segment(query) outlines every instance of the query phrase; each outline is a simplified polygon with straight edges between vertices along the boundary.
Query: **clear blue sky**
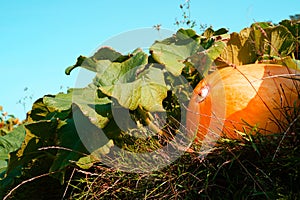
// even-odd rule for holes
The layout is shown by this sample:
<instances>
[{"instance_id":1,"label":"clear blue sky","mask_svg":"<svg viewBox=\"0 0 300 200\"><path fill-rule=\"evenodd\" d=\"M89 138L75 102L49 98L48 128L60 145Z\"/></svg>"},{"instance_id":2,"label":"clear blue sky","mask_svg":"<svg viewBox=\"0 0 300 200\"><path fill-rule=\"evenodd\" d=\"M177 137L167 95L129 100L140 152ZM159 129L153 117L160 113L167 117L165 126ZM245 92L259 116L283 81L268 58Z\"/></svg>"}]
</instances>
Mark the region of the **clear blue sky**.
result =
<instances>
[{"instance_id":1,"label":"clear blue sky","mask_svg":"<svg viewBox=\"0 0 300 200\"><path fill-rule=\"evenodd\" d=\"M66 87L73 87L78 71L67 77L64 73L65 68L74 64L79 55L89 55L102 44L113 36L136 29L148 28L161 23L163 28L175 31L179 28L174 25L176 16L179 20L182 14L179 5L185 2L185 0L154 0L150 1L134 0L129 1L103 0L53 0L49 1L35 0L11 0L9 1L1 1L0 12L0 54L1 84L0 103L6 111L22 119L26 118L23 106L16 103L22 98L33 95L33 100L26 100L26 111L30 110L33 101L46 94L55 94L61 91L66 91ZM243 1L191 0L191 19L195 19L199 23L211 25L216 29L226 27L231 31L238 31L256 21L272 21L276 23L292 15L300 13L299 0L279 1L263 1L255 0ZM25 92L24 88L29 88Z\"/></svg>"}]
</instances>

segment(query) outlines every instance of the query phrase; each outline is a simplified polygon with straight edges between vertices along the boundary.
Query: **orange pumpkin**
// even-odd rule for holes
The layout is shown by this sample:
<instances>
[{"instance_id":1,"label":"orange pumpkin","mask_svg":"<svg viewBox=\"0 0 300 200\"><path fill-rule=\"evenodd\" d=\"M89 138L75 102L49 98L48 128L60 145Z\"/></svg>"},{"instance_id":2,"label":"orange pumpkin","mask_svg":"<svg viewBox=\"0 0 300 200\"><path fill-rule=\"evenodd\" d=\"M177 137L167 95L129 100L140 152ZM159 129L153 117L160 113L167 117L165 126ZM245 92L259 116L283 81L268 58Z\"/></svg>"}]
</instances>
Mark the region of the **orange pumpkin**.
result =
<instances>
[{"instance_id":1,"label":"orange pumpkin","mask_svg":"<svg viewBox=\"0 0 300 200\"><path fill-rule=\"evenodd\" d=\"M197 85L191 98L187 112L186 126L189 137L195 136L196 143L208 138L214 140L222 136L229 138L240 138L238 131L244 132L250 130L252 126L257 126L261 134L276 133L285 131L286 113L292 113L294 105L299 105L299 83L296 79L291 79L292 74L299 73L298 71L280 65L268 64L251 64L235 67L227 67L216 71L209 75Z\"/></svg>"}]
</instances>

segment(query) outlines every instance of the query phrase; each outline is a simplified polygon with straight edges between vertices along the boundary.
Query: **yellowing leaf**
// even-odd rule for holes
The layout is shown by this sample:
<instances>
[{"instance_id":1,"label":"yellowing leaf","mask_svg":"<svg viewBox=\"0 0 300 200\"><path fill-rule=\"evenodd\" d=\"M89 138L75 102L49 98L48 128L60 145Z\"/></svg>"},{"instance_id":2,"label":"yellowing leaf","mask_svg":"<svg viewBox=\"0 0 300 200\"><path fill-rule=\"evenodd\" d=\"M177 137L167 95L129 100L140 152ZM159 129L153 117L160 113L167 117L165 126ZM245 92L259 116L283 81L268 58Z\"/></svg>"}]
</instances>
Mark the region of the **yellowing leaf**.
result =
<instances>
[{"instance_id":1,"label":"yellowing leaf","mask_svg":"<svg viewBox=\"0 0 300 200\"><path fill-rule=\"evenodd\" d=\"M240 65L252 63L256 61L257 59L257 55L255 51L251 41L249 37L250 37L251 29L249 28L245 28L247 29L244 29L239 33L234 32L230 34L230 38L224 50L216 61L217 66L222 67L228 66L230 64Z\"/></svg>"}]
</instances>

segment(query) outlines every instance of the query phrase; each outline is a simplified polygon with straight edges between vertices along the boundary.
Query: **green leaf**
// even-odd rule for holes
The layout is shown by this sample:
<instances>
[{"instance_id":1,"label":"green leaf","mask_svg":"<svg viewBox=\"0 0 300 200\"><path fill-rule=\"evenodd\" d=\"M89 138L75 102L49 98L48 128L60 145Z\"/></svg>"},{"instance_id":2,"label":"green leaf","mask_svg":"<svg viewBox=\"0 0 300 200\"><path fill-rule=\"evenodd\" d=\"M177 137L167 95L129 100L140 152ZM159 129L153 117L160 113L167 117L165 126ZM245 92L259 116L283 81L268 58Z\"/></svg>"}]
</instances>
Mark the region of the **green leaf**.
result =
<instances>
[{"instance_id":1,"label":"green leaf","mask_svg":"<svg viewBox=\"0 0 300 200\"><path fill-rule=\"evenodd\" d=\"M77 59L77 61L74 65L70 66L67 68L66 67L65 73L66 75L70 75L71 71L76 68L82 65L82 64L86 59L86 57L84 56L79 56Z\"/></svg>"},{"instance_id":2,"label":"green leaf","mask_svg":"<svg viewBox=\"0 0 300 200\"><path fill-rule=\"evenodd\" d=\"M128 56L124 56L120 53L116 51L110 47L101 47L92 57L93 60L97 61L104 60L108 60L112 62L122 62L128 58Z\"/></svg>"},{"instance_id":3,"label":"green leaf","mask_svg":"<svg viewBox=\"0 0 300 200\"><path fill-rule=\"evenodd\" d=\"M256 45L256 49L258 53L262 55L264 54L268 54L271 56L280 56L284 57L289 55L294 51L295 51L297 40L289 30L288 28L282 25L273 26L261 27L261 23L256 23L251 26L253 30L253 32L251 36L254 40Z\"/></svg>"},{"instance_id":4,"label":"green leaf","mask_svg":"<svg viewBox=\"0 0 300 200\"><path fill-rule=\"evenodd\" d=\"M111 149L114 145L113 140L109 140L107 144L99 148L93 152L91 154L84 157L81 157L76 163L76 165L83 169L88 169L93 166L96 162L100 162L102 160L101 157L108 154L110 151L110 147Z\"/></svg>"},{"instance_id":5,"label":"green leaf","mask_svg":"<svg viewBox=\"0 0 300 200\"><path fill-rule=\"evenodd\" d=\"M219 57L222 52L223 52L226 45L223 41L218 41L214 43L210 48L206 50L208 56L211 60L215 60L218 56Z\"/></svg>"},{"instance_id":6,"label":"green leaf","mask_svg":"<svg viewBox=\"0 0 300 200\"><path fill-rule=\"evenodd\" d=\"M8 189L15 184L15 179L18 178L22 175L22 171L21 166L17 166L19 167L14 168L10 173L6 175L4 179L0 180L0 196L1 200L3 198L5 194L7 194Z\"/></svg>"},{"instance_id":7,"label":"green leaf","mask_svg":"<svg viewBox=\"0 0 300 200\"><path fill-rule=\"evenodd\" d=\"M176 39L179 40L183 40L181 41L187 40L189 41L191 39L195 40L199 40L199 37L196 32L192 29L179 29L176 34Z\"/></svg>"},{"instance_id":8,"label":"green leaf","mask_svg":"<svg viewBox=\"0 0 300 200\"><path fill-rule=\"evenodd\" d=\"M270 58L269 55L265 55L261 61L259 62L261 63L270 64L276 64L286 66L292 69L300 70L300 61L295 59L293 59L289 56L285 57L278 57L274 56Z\"/></svg>"},{"instance_id":9,"label":"green leaf","mask_svg":"<svg viewBox=\"0 0 300 200\"><path fill-rule=\"evenodd\" d=\"M72 95L72 99L73 103L79 104L94 105L98 105L107 104L111 103L111 100L106 96L99 97L99 92L100 92L98 88L91 88L88 87L84 88L74 88L71 93Z\"/></svg>"},{"instance_id":10,"label":"green leaf","mask_svg":"<svg viewBox=\"0 0 300 200\"><path fill-rule=\"evenodd\" d=\"M151 54L155 61L165 66L167 70L176 76L180 75L185 65L184 64L185 60L192 55L195 54L200 47L199 41L199 37L194 37L196 36L193 32L189 30L185 30L181 29L176 34L176 38L171 38L161 41L156 41L150 48Z\"/></svg>"},{"instance_id":11,"label":"green leaf","mask_svg":"<svg viewBox=\"0 0 300 200\"><path fill-rule=\"evenodd\" d=\"M11 157L11 161L12 160L16 161L16 163L9 162L9 169L13 169L15 167L19 165L22 165L33 159L38 157L44 154L43 152L37 150L41 147L46 146L51 146L55 145L56 139L56 129L58 124L58 120L54 119L52 120L43 120L31 123L25 125L26 130L26 134L23 142L20 148L14 156L16 156L16 158Z\"/></svg>"},{"instance_id":12,"label":"green leaf","mask_svg":"<svg viewBox=\"0 0 300 200\"><path fill-rule=\"evenodd\" d=\"M224 28L219 28L221 29L216 30L213 35L216 36L223 35L228 33L228 29Z\"/></svg>"},{"instance_id":13,"label":"green leaf","mask_svg":"<svg viewBox=\"0 0 300 200\"><path fill-rule=\"evenodd\" d=\"M114 62L122 62L128 59L130 57L128 56L124 56L118 52L109 47L102 47L92 56L90 57L80 56L77 58L77 62L73 65L69 67L65 70L65 72L68 76L70 74L72 70L78 67L81 67L91 71L96 72L101 71L103 66L105 66L109 63Z\"/></svg>"},{"instance_id":14,"label":"green leaf","mask_svg":"<svg viewBox=\"0 0 300 200\"><path fill-rule=\"evenodd\" d=\"M291 20L284 20L279 23L279 24L286 27L293 35L296 39L297 37L299 42L300 40L299 36L300 26L300 21L296 22L292 22Z\"/></svg>"},{"instance_id":15,"label":"green leaf","mask_svg":"<svg viewBox=\"0 0 300 200\"><path fill-rule=\"evenodd\" d=\"M55 177L59 179L62 183L64 183L65 171L67 167L71 165L82 157L88 154L88 152L85 147L82 143L80 138L78 135L73 119L68 119L59 129L57 135L57 141L56 146L59 147L59 148L55 156L55 158L51 166L49 171L52 172L58 171L62 172L60 174L56 174Z\"/></svg>"},{"instance_id":16,"label":"green leaf","mask_svg":"<svg viewBox=\"0 0 300 200\"><path fill-rule=\"evenodd\" d=\"M19 145L16 144L14 149L18 149L16 151L10 152L9 156L9 160L5 176L7 177L1 182L0 186L1 184L0 190L9 185L4 184L13 184L13 179L20 175L21 175L23 167L27 167L29 163L33 160L45 158L50 156L50 154L46 155L44 152L37 150L41 147L46 146L50 146L54 145L57 122L57 120L45 120L41 121L32 123L21 126L16 129L18 131L13 133L18 135L18 140ZM26 129L26 135L24 135Z\"/></svg>"},{"instance_id":17,"label":"green leaf","mask_svg":"<svg viewBox=\"0 0 300 200\"><path fill-rule=\"evenodd\" d=\"M76 102L73 106L73 111L77 111L78 108L88 120L89 119L91 123L95 124L97 127L102 129L103 128L108 124L110 120L109 121L109 116L105 115L100 115L102 114L97 113L95 107L85 104L76 104ZM74 117L74 112L73 115Z\"/></svg>"},{"instance_id":18,"label":"green leaf","mask_svg":"<svg viewBox=\"0 0 300 200\"><path fill-rule=\"evenodd\" d=\"M114 85L111 86L101 87L102 92L117 99L120 105L131 110L135 110L139 106L140 106L149 111L164 111L162 104L163 99L167 97L167 88L164 81L164 75L162 70L153 67L149 67L151 68L145 70L138 75L136 80L130 82L130 77L126 80L122 80Z\"/></svg>"},{"instance_id":19,"label":"green leaf","mask_svg":"<svg viewBox=\"0 0 300 200\"><path fill-rule=\"evenodd\" d=\"M24 125L20 125L12 131L10 132L6 135L0 137L0 180L4 178L4 174L5 174L7 168L7 164L9 157L9 153L15 151L20 148L23 141L24 141L25 135L25 130Z\"/></svg>"},{"instance_id":20,"label":"green leaf","mask_svg":"<svg viewBox=\"0 0 300 200\"><path fill-rule=\"evenodd\" d=\"M280 57L285 57L289 55L295 51L296 47L296 40L287 28L281 25L273 26L270 23L265 22L261 23L257 23L253 24L250 28L243 29L240 33L232 33L225 49L225 50L218 59L216 63L217 65L222 67L230 64L241 65L253 63L261 56L268 55L271 57L277 56Z\"/></svg>"},{"instance_id":21,"label":"green leaf","mask_svg":"<svg viewBox=\"0 0 300 200\"><path fill-rule=\"evenodd\" d=\"M289 31L286 27L282 26L279 26L272 28L270 31L271 44L272 46L270 50L270 55L274 55L287 56L291 54L296 48L296 42L294 36ZM267 30L266 30L267 32L269 31Z\"/></svg>"},{"instance_id":22,"label":"green leaf","mask_svg":"<svg viewBox=\"0 0 300 200\"><path fill-rule=\"evenodd\" d=\"M99 87L105 86L109 86L113 85L121 78L127 73L130 73L131 70L135 68L146 64L147 63L148 55L143 52L139 51L133 56L127 60L121 63L113 62L102 71L101 72L99 71L96 76L93 82L97 86L101 86Z\"/></svg>"},{"instance_id":23,"label":"green leaf","mask_svg":"<svg viewBox=\"0 0 300 200\"><path fill-rule=\"evenodd\" d=\"M77 110L78 110L88 119L99 128L104 128L107 124L109 122L110 112L111 102L112 102L107 96L99 97L98 94L98 89L92 88L77 88L79 89L75 89L72 91L73 97L73 117ZM96 108L98 108L101 107L101 110ZM103 108L108 107L105 109Z\"/></svg>"},{"instance_id":24,"label":"green leaf","mask_svg":"<svg viewBox=\"0 0 300 200\"><path fill-rule=\"evenodd\" d=\"M53 96L45 96L43 99L44 104L48 107L50 107L54 109L59 111L63 111L67 110L71 108L72 100L72 93L66 93L68 94L62 93L58 93L57 95Z\"/></svg>"},{"instance_id":25,"label":"green leaf","mask_svg":"<svg viewBox=\"0 0 300 200\"><path fill-rule=\"evenodd\" d=\"M42 98L39 99L34 103L31 111L29 111L28 116L26 120L29 123L42 120L49 120L55 118L64 119L68 117L70 115L71 111L70 107L72 98L71 94L66 94L60 93L57 95L46 95Z\"/></svg>"},{"instance_id":26,"label":"green leaf","mask_svg":"<svg viewBox=\"0 0 300 200\"><path fill-rule=\"evenodd\" d=\"M224 50L226 46L226 44L222 41L216 41L211 47L206 50L203 50L192 55L189 60L198 71L199 72L203 75L207 75L209 70L210 70L214 60L218 58Z\"/></svg>"},{"instance_id":27,"label":"green leaf","mask_svg":"<svg viewBox=\"0 0 300 200\"><path fill-rule=\"evenodd\" d=\"M48 108L44 103L43 98L39 98L39 99L35 101L32 107L32 110L28 112L28 116L27 121L30 122L42 120L45 120L50 112Z\"/></svg>"}]
</instances>

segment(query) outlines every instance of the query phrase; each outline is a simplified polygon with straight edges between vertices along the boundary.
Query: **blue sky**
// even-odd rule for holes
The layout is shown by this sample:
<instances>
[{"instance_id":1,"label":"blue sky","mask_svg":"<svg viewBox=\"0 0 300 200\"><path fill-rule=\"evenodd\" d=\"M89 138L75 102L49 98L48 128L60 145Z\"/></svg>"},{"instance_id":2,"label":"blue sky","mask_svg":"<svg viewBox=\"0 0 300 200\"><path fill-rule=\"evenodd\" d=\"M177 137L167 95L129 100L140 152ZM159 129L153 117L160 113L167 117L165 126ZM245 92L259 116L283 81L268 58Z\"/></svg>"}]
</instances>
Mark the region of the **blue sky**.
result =
<instances>
[{"instance_id":1,"label":"blue sky","mask_svg":"<svg viewBox=\"0 0 300 200\"><path fill-rule=\"evenodd\" d=\"M78 56L83 55L89 56L100 46L113 37L129 31L144 28L150 28L154 25L161 24L162 28L175 31L179 28L174 25L175 18L181 19L181 11L179 7L186 0L155 0L149 1L135 0L127 1L105 0L54 0L50 1L34 0L13 0L9 1L1 1L0 14L0 54L1 84L0 103L5 110L24 120L26 112L30 109L33 102L44 95L65 92L67 87L73 87L79 71L74 70L69 77L63 73L65 68L75 63ZM255 0L243 1L191 0L191 18L202 24L212 25L216 29L224 27L232 31L238 31L256 21L270 21L277 23L282 20L289 18L289 15L299 14L299 0L279 1L261 1ZM22 105L16 103L26 97L32 96L32 100L28 99L22 100L26 103L25 112Z\"/></svg>"}]
</instances>

